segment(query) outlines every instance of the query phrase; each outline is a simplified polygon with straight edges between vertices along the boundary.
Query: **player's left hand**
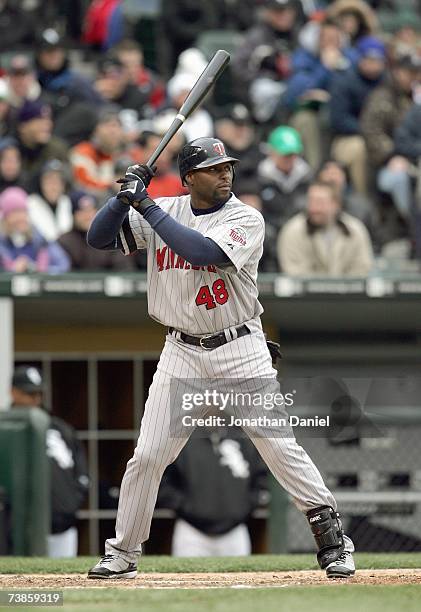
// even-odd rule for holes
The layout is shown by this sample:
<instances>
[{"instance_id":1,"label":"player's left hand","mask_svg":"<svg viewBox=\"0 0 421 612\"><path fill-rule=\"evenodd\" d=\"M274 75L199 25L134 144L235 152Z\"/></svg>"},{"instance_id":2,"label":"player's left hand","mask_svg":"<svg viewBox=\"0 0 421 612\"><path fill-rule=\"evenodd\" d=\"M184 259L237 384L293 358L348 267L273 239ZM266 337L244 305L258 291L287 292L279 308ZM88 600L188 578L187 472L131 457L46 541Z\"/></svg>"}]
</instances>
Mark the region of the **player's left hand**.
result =
<instances>
[{"instance_id":1,"label":"player's left hand","mask_svg":"<svg viewBox=\"0 0 421 612\"><path fill-rule=\"evenodd\" d=\"M280 350L280 344L270 340L266 340L266 341L272 360L272 361L275 365L277 360L282 358L282 354Z\"/></svg>"},{"instance_id":2,"label":"player's left hand","mask_svg":"<svg viewBox=\"0 0 421 612\"><path fill-rule=\"evenodd\" d=\"M145 183L135 173L129 172L129 168L123 179L116 181L121 183L121 187L116 197L121 200L126 204L129 204L133 206L149 197L147 192Z\"/></svg>"}]
</instances>

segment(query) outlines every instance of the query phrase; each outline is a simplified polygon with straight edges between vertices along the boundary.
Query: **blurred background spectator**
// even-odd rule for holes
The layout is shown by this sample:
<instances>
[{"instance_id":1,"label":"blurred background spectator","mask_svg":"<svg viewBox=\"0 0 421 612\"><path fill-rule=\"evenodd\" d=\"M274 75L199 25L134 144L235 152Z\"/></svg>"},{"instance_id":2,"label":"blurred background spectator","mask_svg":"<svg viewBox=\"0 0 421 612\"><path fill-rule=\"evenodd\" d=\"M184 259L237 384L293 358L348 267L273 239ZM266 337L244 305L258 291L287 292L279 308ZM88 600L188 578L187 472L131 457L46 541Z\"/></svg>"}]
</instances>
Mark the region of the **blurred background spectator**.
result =
<instances>
[{"instance_id":1,"label":"blurred background spectator","mask_svg":"<svg viewBox=\"0 0 421 612\"><path fill-rule=\"evenodd\" d=\"M101 97L95 90L89 79L71 67L65 41L55 29L47 28L39 36L36 47L36 64L38 80L44 95L53 107L55 118L72 104L79 101L85 101L92 104L97 104L101 102Z\"/></svg>"},{"instance_id":2,"label":"blurred background spectator","mask_svg":"<svg viewBox=\"0 0 421 612\"><path fill-rule=\"evenodd\" d=\"M22 159L22 168L25 173L28 186L31 189L35 187L37 178L44 164L51 159L58 159L63 162L68 161L68 149L66 143L52 134L53 126L52 114L50 106L39 100L25 102L17 114L17 138Z\"/></svg>"},{"instance_id":3,"label":"blurred background spectator","mask_svg":"<svg viewBox=\"0 0 421 612\"><path fill-rule=\"evenodd\" d=\"M299 131L303 141L305 157L315 171L319 167L326 149L322 135L322 127L326 120L320 113L330 98L329 89L332 77L337 72L342 72L348 69L356 59L356 53L348 46L348 42L338 25L333 21L326 20L319 25L310 22L309 26L316 25L317 31L314 42L309 43L304 35L300 37L301 43L293 54L291 60L291 75L286 84L286 90L282 98L282 103L291 111L290 124Z\"/></svg>"},{"instance_id":4,"label":"blurred background spectator","mask_svg":"<svg viewBox=\"0 0 421 612\"><path fill-rule=\"evenodd\" d=\"M336 74L332 77L330 92L330 112L331 126L335 135L332 144L332 156L338 161L348 168L353 186L358 192L366 194L368 190L367 155L365 143L360 130L360 116L366 99L369 94L382 80L384 73L386 58L386 48L382 41L373 37L364 37L357 43L357 51L359 55L357 66Z\"/></svg>"},{"instance_id":5,"label":"blurred background spectator","mask_svg":"<svg viewBox=\"0 0 421 612\"><path fill-rule=\"evenodd\" d=\"M123 254L117 251L101 251L90 248L87 243L86 238L87 232L94 217L98 209L98 203L96 199L93 195L83 191L74 191L70 195L72 219L72 226L69 231L61 235L58 241L69 257L71 261L71 271L84 270L97 271L103 269L107 270L126 271L134 270L134 263L133 258L124 256Z\"/></svg>"},{"instance_id":6,"label":"blurred background spectator","mask_svg":"<svg viewBox=\"0 0 421 612\"><path fill-rule=\"evenodd\" d=\"M390 260L418 258L420 191L416 135L404 119L411 106L421 104L421 8L416 0L216 0L202 6L187 0L140 3L120 0L81 0L43 3L36 0L22 3L3 2L0 20L4 49L0 64L0 192L10 186L21 186L31 194L29 201L43 207L45 217L55 221L54 239L71 230L72 217L67 199L67 227L57 225L63 207L41 192L40 178L44 164L53 159L72 166L58 199L65 202L72 190L81 189L98 197L99 206L119 188L114 182L130 163L145 163L216 48L226 48L232 55L231 63L204 104L191 116L158 161L156 175L150 187L153 197L185 193L178 176L177 153L184 142L203 135L220 136L230 154L240 159L233 191L248 203L261 209L266 221L266 238L260 271L279 272L275 238L289 218L303 209L305 191L313 175L335 183L341 193L343 210L364 222L372 237L375 253ZM288 145L273 136L275 129L294 130ZM45 182L60 184L59 175L51 173ZM135 264L144 270L143 255L135 254ZM4 137L16 139L17 147Z\"/></svg>"},{"instance_id":7,"label":"blurred background spectator","mask_svg":"<svg viewBox=\"0 0 421 612\"><path fill-rule=\"evenodd\" d=\"M162 50L165 56L168 73L164 76L168 77L174 71L178 56L186 49L193 46L198 36L205 31L218 28L218 2L208 2L200 3L194 0L179 0L175 2L172 0L162 0L161 5L161 23L163 38L161 42L163 46Z\"/></svg>"},{"instance_id":8,"label":"blurred background spectator","mask_svg":"<svg viewBox=\"0 0 421 612\"><path fill-rule=\"evenodd\" d=\"M154 109L158 108L164 101L165 93L165 87L163 82L158 75L144 65L144 57L142 49L140 45L137 41L130 39L125 39L113 47L113 53L126 69L131 84L137 86L141 92L146 96L147 103Z\"/></svg>"},{"instance_id":9,"label":"blurred background spectator","mask_svg":"<svg viewBox=\"0 0 421 612\"><path fill-rule=\"evenodd\" d=\"M282 271L292 276L366 276L372 267L373 257L370 238L366 228L362 222L341 210L341 204L337 190L333 184L316 181L310 185L307 195L306 211L297 214L285 224L278 237L278 250L279 264Z\"/></svg>"},{"instance_id":10,"label":"blurred background spectator","mask_svg":"<svg viewBox=\"0 0 421 612\"><path fill-rule=\"evenodd\" d=\"M421 104L415 103L411 107L395 131L394 145L394 152L401 160L399 168L394 169L396 184L391 186L391 190L396 205L410 227L410 234L414 242L414 247L419 257L421 246L421 228L420 224L421 208ZM412 255L410 250L407 256Z\"/></svg>"},{"instance_id":11,"label":"blurred background spectator","mask_svg":"<svg viewBox=\"0 0 421 612\"><path fill-rule=\"evenodd\" d=\"M82 41L95 50L108 50L112 45L121 41L125 34L125 24L122 13L122 0L94 0L89 6L84 19Z\"/></svg>"},{"instance_id":12,"label":"blurred background spectator","mask_svg":"<svg viewBox=\"0 0 421 612\"><path fill-rule=\"evenodd\" d=\"M15 186L25 187L25 177L22 168L22 162L21 155L17 140L11 136L7 136L0 139L0 193L8 187Z\"/></svg>"},{"instance_id":13,"label":"blurred background spectator","mask_svg":"<svg viewBox=\"0 0 421 612\"><path fill-rule=\"evenodd\" d=\"M256 209L260 212L262 212L262 206L261 187L260 182L253 177L248 178L250 179L242 179L239 183L236 189L236 195L246 204Z\"/></svg>"},{"instance_id":14,"label":"blurred background spectator","mask_svg":"<svg viewBox=\"0 0 421 612\"><path fill-rule=\"evenodd\" d=\"M134 111L142 118L145 114L145 108L148 102L148 92L141 91L138 85L131 82L129 70L117 57L109 56L99 61L98 70L95 86L97 91L108 104L113 104L117 105L123 110L128 109Z\"/></svg>"},{"instance_id":15,"label":"blurred background spectator","mask_svg":"<svg viewBox=\"0 0 421 612\"><path fill-rule=\"evenodd\" d=\"M8 100L8 91L7 86L3 79L0 79L0 137L6 136L10 129L10 122L11 124L10 115L10 104Z\"/></svg>"},{"instance_id":16,"label":"blurred background spectator","mask_svg":"<svg viewBox=\"0 0 421 612\"><path fill-rule=\"evenodd\" d=\"M384 83L375 88L367 100L361 118L361 130L365 140L368 156L368 161L377 182L380 198L380 239L382 246L400 236L401 220L407 225L407 232L410 233L411 220L413 212L414 193L411 185L413 181L409 172L411 163L407 157L396 153L394 134L413 103L414 89L421 77L421 59L413 55L405 55L395 58ZM388 195L394 206L393 212L385 206L384 194Z\"/></svg>"},{"instance_id":17,"label":"blurred background spectator","mask_svg":"<svg viewBox=\"0 0 421 612\"><path fill-rule=\"evenodd\" d=\"M72 225L71 203L68 194L69 169L59 160L53 159L46 162L38 175L36 187L33 192L29 195L28 202L30 216L32 224L45 239L49 241L55 241L62 233L68 231Z\"/></svg>"},{"instance_id":18,"label":"blurred background spectator","mask_svg":"<svg viewBox=\"0 0 421 612\"><path fill-rule=\"evenodd\" d=\"M270 121L273 117L279 106L280 99L286 88L286 81L291 73L291 54L296 45L299 26L297 4L296 0L264 0L259 22L248 29L245 33L243 41L233 58L233 66L238 84L239 97L249 101L255 119L260 122Z\"/></svg>"},{"instance_id":19,"label":"blurred background spectator","mask_svg":"<svg viewBox=\"0 0 421 612\"><path fill-rule=\"evenodd\" d=\"M7 89L6 98L11 108L14 111L12 119L16 119L16 114L26 101L33 100L37 100L41 94L41 87L37 79L35 70L32 61L28 55L23 53L18 53L12 55L7 66L7 73L4 79Z\"/></svg>"},{"instance_id":20,"label":"blurred background spectator","mask_svg":"<svg viewBox=\"0 0 421 612\"><path fill-rule=\"evenodd\" d=\"M240 162L236 167L236 192L242 188L243 181L248 180L257 180L256 169L264 157L264 153L259 145L257 132L249 111L244 104L237 103L223 108L220 112L220 116L216 122L215 129L216 136L223 141L228 155L240 160Z\"/></svg>"},{"instance_id":21,"label":"blurred background spectator","mask_svg":"<svg viewBox=\"0 0 421 612\"><path fill-rule=\"evenodd\" d=\"M98 111L96 125L89 140L78 143L70 152L70 161L72 166L75 185L78 188L90 191L100 198L104 198L114 181L114 165L123 150L124 137L117 106L107 106Z\"/></svg>"},{"instance_id":22,"label":"blurred background spectator","mask_svg":"<svg viewBox=\"0 0 421 612\"><path fill-rule=\"evenodd\" d=\"M313 174L309 165L302 157L303 146L300 136L296 130L287 126L278 126L269 136L267 144L268 150L266 157L261 161L258 167L258 176L261 185L262 211L266 226L266 240L265 267L266 271L277 271L276 240L279 231L288 219L304 207L305 195Z\"/></svg>"},{"instance_id":23,"label":"blurred background spectator","mask_svg":"<svg viewBox=\"0 0 421 612\"><path fill-rule=\"evenodd\" d=\"M355 191L349 181L349 177L345 168L338 162L332 159L327 159L319 170L317 177L322 181L332 183L336 188L341 201L341 205L344 211L349 213L363 221L370 229L377 222L377 212L374 206L368 197Z\"/></svg>"},{"instance_id":24,"label":"blurred background spectator","mask_svg":"<svg viewBox=\"0 0 421 612\"><path fill-rule=\"evenodd\" d=\"M8 51L30 44L33 38L33 25L29 16L25 10L14 0L0 0L0 51Z\"/></svg>"},{"instance_id":25,"label":"blurred background spectator","mask_svg":"<svg viewBox=\"0 0 421 612\"><path fill-rule=\"evenodd\" d=\"M31 224L28 207L28 194L19 187L9 187L0 194L1 231L0 236L0 270L19 273L32 271L50 273L62 273L68 271L70 267L69 259L61 247L56 242L47 242Z\"/></svg>"},{"instance_id":26,"label":"blurred background spectator","mask_svg":"<svg viewBox=\"0 0 421 612\"><path fill-rule=\"evenodd\" d=\"M375 12L369 4L363 0L336 0L330 4L327 10L326 17L337 22L353 47L357 45L362 38L378 34L379 26L378 20Z\"/></svg>"}]
</instances>

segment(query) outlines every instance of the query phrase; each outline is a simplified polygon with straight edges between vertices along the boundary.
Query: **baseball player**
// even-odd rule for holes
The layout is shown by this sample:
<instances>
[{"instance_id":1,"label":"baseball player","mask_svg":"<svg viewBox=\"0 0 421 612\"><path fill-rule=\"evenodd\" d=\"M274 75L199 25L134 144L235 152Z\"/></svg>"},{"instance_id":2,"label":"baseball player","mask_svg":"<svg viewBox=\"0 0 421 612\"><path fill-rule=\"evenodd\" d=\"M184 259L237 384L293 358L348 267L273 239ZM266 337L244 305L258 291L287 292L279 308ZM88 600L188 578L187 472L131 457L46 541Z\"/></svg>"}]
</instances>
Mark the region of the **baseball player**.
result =
<instances>
[{"instance_id":1,"label":"baseball player","mask_svg":"<svg viewBox=\"0 0 421 612\"><path fill-rule=\"evenodd\" d=\"M129 166L117 196L111 198L97 214L88 233L88 243L98 249L120 249L127 255L139 249L147 249L148 265L148 306L150 316L168 328L165 344L150 388L136 448L127 465L120 491L115 537L105 542L105 554L88 573L89 578L132 578L136 576L141 546L148 538L159 485L165 468L174 461L186 443L188 436L174 436L171 426L177 406L170 402L171 381L182 379L277 379L259 317L263 310L258 300L257 271L263 248L264 220L258 211L242 203L231 191L237 159L227 156L223 142L213 138L197 138L183 147L178 158L180 176L190 195L150 199L146 190L154 174L146 165ZM253 427L244 428L273 474L307 518L318 548L317 560L329 577L349 577L355 573L352 541L344 534L334 498L310 458L293 437L257 435ZM191 416L203 416L202 405L190 411Z\"/></svg>"}]
</instances>

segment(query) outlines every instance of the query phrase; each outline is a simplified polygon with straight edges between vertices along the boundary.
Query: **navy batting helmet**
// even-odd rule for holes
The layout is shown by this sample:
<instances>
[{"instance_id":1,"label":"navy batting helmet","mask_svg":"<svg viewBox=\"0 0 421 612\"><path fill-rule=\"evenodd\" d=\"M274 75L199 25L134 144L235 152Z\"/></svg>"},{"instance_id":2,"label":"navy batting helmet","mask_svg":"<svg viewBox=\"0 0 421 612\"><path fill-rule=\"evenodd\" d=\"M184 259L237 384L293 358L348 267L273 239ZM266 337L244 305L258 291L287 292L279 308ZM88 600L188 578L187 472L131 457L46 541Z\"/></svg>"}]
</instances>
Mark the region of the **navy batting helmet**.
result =
<instances>
[{"instance_id":1,"label":"navy batting helmet","mask_svg":"<svg viewBox=\"0 0 421 612\"><path fill-rule=\"evenodd\" d=\"M239 161L237 158L231 157L226 154L225 147L221 140L215 138L203 137L194 140L186 144L182 149L178 157L178 163L180 175L183 182L186 175L193 170L207 168L221 163L230 162L234 164Z\"/></svg>"}]
</instances>

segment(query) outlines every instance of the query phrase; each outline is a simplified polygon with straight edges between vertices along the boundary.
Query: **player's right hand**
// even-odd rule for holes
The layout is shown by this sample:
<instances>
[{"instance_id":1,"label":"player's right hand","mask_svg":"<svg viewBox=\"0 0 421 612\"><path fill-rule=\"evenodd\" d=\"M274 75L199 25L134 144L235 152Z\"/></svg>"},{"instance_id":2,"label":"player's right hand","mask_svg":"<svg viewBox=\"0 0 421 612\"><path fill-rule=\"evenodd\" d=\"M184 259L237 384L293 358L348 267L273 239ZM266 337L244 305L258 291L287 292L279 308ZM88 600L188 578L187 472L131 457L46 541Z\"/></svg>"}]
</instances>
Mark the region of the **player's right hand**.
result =
<instances>
[{"instance_id":1,"label":"player's right hand","mask_svg":"<svg viewBox=\"0 0 421 612\"><path fill-rule=\"evenodd\" d=\"M146 188L148 187L154 175L157 167L151 168L145 164L137 164L128 167L126 173L127 174L133 175L133 174L143 182ZM117 182L122 182L126 180L126 177L125 177Z\"/></svg>"}]
</instances>

